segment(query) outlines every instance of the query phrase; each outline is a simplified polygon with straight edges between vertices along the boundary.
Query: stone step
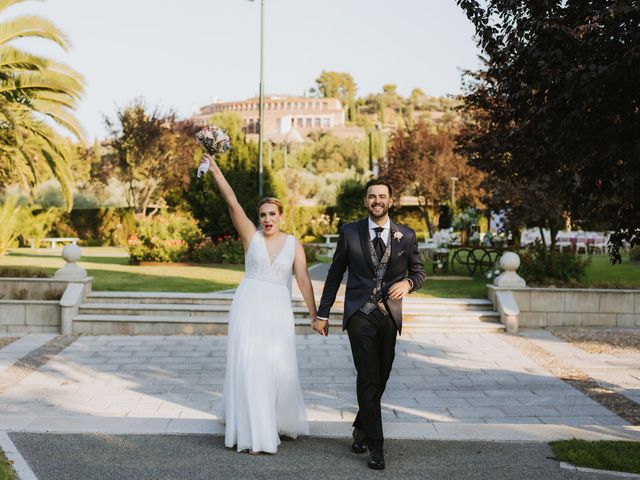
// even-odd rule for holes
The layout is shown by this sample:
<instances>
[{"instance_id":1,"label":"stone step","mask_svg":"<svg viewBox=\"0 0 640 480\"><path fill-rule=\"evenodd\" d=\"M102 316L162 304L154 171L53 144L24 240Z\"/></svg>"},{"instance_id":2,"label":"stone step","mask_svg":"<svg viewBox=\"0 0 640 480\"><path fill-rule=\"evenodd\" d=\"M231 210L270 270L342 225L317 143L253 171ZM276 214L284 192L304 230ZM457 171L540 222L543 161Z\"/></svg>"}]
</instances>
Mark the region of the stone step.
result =
<instances>
[{"instance_id":1,"label":"stone step","mask_svg":"<svg viewBox=\"0 0 640 480\"><path fill-rule=\"evenodd\" d=\"M74 334L103 335L113 334L122 335L173 335L186 334L190 335L207 334L226 335L228 326L226 316L218 315L205 316L159 315L89 314L83 313L74 317ZM504 327L494 321L474 321L467 319L452 320L452 317L442 318L434 317L429 319L421 318L414 319L406 318L403 324L403 332L413 333L426 332L504 332ZM295 322L295 329L297 334L306 334L313 333L308 318L296 317ZM332 325L332 329L341 328L340 324L334 321Z\"/></svg>"},{"instance_id":2,"label":"stone step","mask_svg":"<svg viewBox=\"0 0 640 480\"><path fill-rule=\"evenodd\" d=\"M226 319L229 312L229 305L213 304L141 304L125 303L121 304L111 303L85 303L80 306L78 314L87 315L141 316L167 316L188 318L197 317L205 317ZM500 317L497 312L486 310L455 310L447 311L439 309L431 310L419 305L408 305L403 308L403 316L406 321L434 319L439 319L451 321L495 321ZM307 307L294 305L292 308L295 318L308 318ZM333 308L331 314L333 319L340 318L343 314L342 308Z\"/></svg>"},{"instance_id":3,"label":"stone step","mask_svg":"<svg viewBox=\"0 0 640 480\"><path fill-rule=\"evenodd\" d=\"M452 321L450 318L435 318L412 320L403 322L403 333L440 333L444 332L457 333L500 333L505 331L504 325L499 322L499 317L493 320L477 321L460 319Z\"/></svg>"},{"instance_id":4,"label":"stone step","mask_svg":"<svg viewBox=\"0 0 640 480\"><path fill-rule=\"evenodd\" d=\"M166 292L144 292L106 291L92 291L87 297L87 301L91 303L132 303L136 304L145 303L188 304L228 304L233 300L234 293L188 293Z\"/></svg>"},{"instance_id":5,"label":"stone step","mask_svg":"<svg viewBox=\"0 0 640 480\"><path fill-rule=\"evenodd\" d=\"M133 304L149 304L230 305L233 298L234 293L199 293L151 292L91 292L87 298L87 303L94 304L98 303ZM484 299L455 299L420 297L410 296L403 301L405 310L412 307L427 308L431 310L493 310L492 302ZM294 296L291 303L295 306L304 307L304 300L298 296ZM337 297L334 308L343 308L343 298ZM315 303L319 303L321 297L317 296Z\"/></svg>"}]
</instances>

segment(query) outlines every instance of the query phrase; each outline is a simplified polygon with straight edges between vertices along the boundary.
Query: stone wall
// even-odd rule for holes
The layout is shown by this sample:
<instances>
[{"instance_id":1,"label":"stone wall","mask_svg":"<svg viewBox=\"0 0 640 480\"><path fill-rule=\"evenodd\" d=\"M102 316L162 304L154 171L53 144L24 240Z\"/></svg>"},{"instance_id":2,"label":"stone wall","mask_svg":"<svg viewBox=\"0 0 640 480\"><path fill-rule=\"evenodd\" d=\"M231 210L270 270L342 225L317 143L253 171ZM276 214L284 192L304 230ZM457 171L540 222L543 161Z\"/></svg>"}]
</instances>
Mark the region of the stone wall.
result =
<instances>
[{"instance_id":1,"label":"stone wall","mask_svg":"<svg viewBox=\"0 0 640 480\"><path fill-rule=\"evenodd\" d=\"M519 308L518 323L520 327L582 326L599 326L636 327L640 326L640 290L586 289L554 288L504 288L488 285L489 299L496 305L496 291L507 291L511 292L516 301Z\"/></svg>"},{"instance_id":2,"label":"stone wall","mask_svg":"<svg viewBox=\"0 0 640 480\"><path fill-rule=\"evenodd\" d=\"M51 278L0 278L0 333L57 333L61 331L61 314L62 310L59 300L43 300L45 294L54 292L62 295L70 281ZM84 298L91 290L91 284L92 278L88 277L86 280L72 282L84 284ZM14 299L15 294L22 294L23 289L27 292L24 299Z\"/></svg>"},{"instance_id":3,"label":"stone wall","mask_svg":"<svg viewBox=\"0 0 640 480\"><path fill-rule=\"evenodd\" d=\"M60 330L61 312L61 308L58 301L24 300L0 300L0 333L58 333Z\"/></svg>"}]
</instances>

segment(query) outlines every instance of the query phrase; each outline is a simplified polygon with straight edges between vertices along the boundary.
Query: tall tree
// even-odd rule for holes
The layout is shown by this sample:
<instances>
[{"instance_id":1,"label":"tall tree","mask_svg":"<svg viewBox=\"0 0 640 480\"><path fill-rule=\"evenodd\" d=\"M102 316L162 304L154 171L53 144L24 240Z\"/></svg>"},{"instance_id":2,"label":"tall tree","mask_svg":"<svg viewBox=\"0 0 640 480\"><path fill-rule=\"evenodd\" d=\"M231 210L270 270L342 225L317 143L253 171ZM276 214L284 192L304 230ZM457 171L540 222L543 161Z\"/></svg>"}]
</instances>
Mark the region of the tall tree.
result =
<instances>
[{"instance_id":1,"label":"tall tree","mask_svg":"<svg viewBox=\"0 0 640 480\"><path fill-rule=\"evenodd\" d=\"M465 158L455 152L454 134L441 126L429 125L421 121L415 127L396 131L392 137L390 149L386 160L381 165L381 175L388 179L394 189L396 198L402 195L412 195L418 198L420 208L430 234L433 235L435 229L432 214L439 211L441 206L447 203L450 197L451 177L457 177L456 191L457 204L481 207L480 198L482 192L478 186L482 175L474 168L469 166Z\"/></svg>"},{"instance_id":2,"label":"tall tree","mask_svg":"<svg viewBox=\"0 0 640 480\"><path fill-rule=\"evenodd\" d=\"M0 22L0 180L4 183L17 181L27 188L33 188L47 172L54 175L61 185L69 210L72 204L71 186L72 180L68 164L68 152L61 137L44 121L48 118L80 139L82 135L81 127L72 114L83 91L83 79L79 74L64 64L16 48L12 43L19 38L39 38L55 43L67 51L69 43L64 34L48 20L32 15L22 15ZM1 0L0 5L0 14L4 14L8 8L26 0Z\"/></svg>"},{"instance_id":3,"label":"tall tree","mask_svg":"<svg viewBox=\"0 0 640 480\"><path fill-rule=\"evenodd\" d=\"M522 0L457 0L475 27L479 45L484 53L484 69L468 76L465 110L471 120L461 139L462 147L478 167L487 172L495 195L493 203L509 210L519 221L550 228L552 240L565 215L582 224L599 219L618 232L613 238L612 260L621 261L617 248L625 238L633 244L640 243L640 92L640 4L631 0L600 0L596 1L564 0L533 2Z\"/></svg>"},{"instance_id":4,"label":"tall tree","mask_svg":"<svg viewBox=\"0 0 640 480\"><path fill-rule=\"evenodd\" d=\"M316 80L317 90L324 97L333 97L338 98L347 109L348 117L349 121L355 121L355 100L357 89L356 84L351 74L343 72L323 71Z\"/></svg>"},{"instance_id":5,"label":"tall tree","mask_svg":"<svg viewBox=\"0 0 640 480\"><path fill-rule=\"evenodd\" d=\"M151 202L164 197L171 188L186 188L188 171L193 167L196 142L192 135L193 127L179 123L174 113L163 113L157 108L150 108L142 99L137 99L130 105L119 110L114 120L105 117L110 136L109 144L113 153L112 159L122 180L127 184L127 204L139 213L145 213Z\"/></svg>"}]
</instances>

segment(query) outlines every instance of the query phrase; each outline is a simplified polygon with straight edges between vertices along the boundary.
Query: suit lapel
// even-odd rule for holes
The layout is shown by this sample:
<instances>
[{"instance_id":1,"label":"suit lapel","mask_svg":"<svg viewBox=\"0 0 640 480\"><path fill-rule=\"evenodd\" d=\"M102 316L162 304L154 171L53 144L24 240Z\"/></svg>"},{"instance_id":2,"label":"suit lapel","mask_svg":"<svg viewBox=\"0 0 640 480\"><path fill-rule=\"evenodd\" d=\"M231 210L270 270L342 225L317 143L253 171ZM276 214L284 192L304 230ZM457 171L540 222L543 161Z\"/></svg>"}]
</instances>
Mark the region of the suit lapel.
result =
<instances>
[{"instance_id":1,"label":"suit lapel","mask_svg":"<svg viewBox=\"0 0 640 480\"><path fill-rule=\"evenodd\" d=\"M391 248L390 257L389 262L391 263L394 259L395 252L397 251L397 247L399 246L399 243L395 240L394 235L398 230L397 225L392 221L390 221L390 227L389 240Z\"/></svg>"},{"instance_id":2,"label":"suit lapel","mask_svg":"<svg viewBox=\"0 0 640 480\"><path fill-rule=\"evenodd\" d=\"M368 218L366 218L360 222L359 234L363 255L371 271L375 273L375 268L371 256L371 251L369 245L369 239L368 222Z\"/></svg>"}]
</instances>

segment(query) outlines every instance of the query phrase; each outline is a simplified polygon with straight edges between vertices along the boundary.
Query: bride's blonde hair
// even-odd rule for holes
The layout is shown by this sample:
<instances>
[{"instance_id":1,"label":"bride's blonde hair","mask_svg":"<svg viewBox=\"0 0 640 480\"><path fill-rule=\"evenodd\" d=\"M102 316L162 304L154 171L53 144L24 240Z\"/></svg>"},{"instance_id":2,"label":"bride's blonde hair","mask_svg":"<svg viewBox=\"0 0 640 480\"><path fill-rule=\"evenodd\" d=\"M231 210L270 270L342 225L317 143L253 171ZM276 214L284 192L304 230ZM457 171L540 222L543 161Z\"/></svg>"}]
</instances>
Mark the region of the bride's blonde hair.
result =
<instances>
[{"instance_id":1,"label":"bride's blonde hair","mask_svg":"<svg viewBox=\"0 0 640 480\"><path fill-rule=\"evenodd\" d=\"M282 216L283 212L283 206L282 202L278 199L274 197L265 197L258 202L257 207L258 212L261 206L267 204L271 204L275 205L278 209L279 212Z\"/></svg>"}]
</instances>

